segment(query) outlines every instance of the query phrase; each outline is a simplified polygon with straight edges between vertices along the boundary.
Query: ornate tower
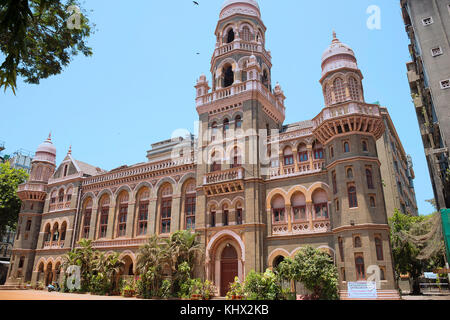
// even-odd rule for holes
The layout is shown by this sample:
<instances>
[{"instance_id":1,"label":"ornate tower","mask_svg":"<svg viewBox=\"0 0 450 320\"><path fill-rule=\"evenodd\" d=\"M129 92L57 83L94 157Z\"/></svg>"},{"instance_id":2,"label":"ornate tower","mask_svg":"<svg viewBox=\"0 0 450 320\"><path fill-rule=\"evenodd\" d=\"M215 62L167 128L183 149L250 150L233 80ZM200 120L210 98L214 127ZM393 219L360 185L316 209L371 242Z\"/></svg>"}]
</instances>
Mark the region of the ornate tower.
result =
<instances>
[{"instance_id":1,"label":"ornate tower","mask_svg":"<svg viewBox=\"0 0 450 320\"><path fill-rule=\"evenodd\" d=\"M379 106L365 103L362 82L363 76L357 65L357 60L352 49L338 40L334 32L331 44L324 53L322 59L322 75L321 82L325 101L325 108L314 120L316 129L314 133L326 149L326 166L331 184L333 213L331 220L336 247L336 259L340 274L343 297L345 297L346 281L367 280L376 265L380 268L381 289L390 291L395 288L389 240L389 230L384 200L380 168L375 141L380 138L384 130Z\"/></svg>"},{"instance_id":2,"label":"ornate tower","mask_svg":"<svg viewBox=\"0 0 450 320\"><path fill-rule=\"evenodd\" d=\"M35 251L40 231L43 210L47 194L47 185L49 180L53 174L56 166L56 150L51 140L51 134L48 139L41 144L37 149L32 164L29 180L18 187L18 195L22 202L22 207L20 212L10 269L8 273L7 285L27 282L31 280L35 255Z\"/></svg>"},{"instance_id":3,"label":"ornate tower","mask_svg":"<svg viewBox=\"0 0 450 320\"><path fill-rule=\"evenodd\" d=\"M224 287L238 275L242 280L246 273L253 269L261 272L264 267L263 237L265 218L265 204L264 187L261 169L261 155L267 153L261 145L267 138L266 133L272 129L280 130L285 117L284 96L279 84L272 93L271 65L271 54L265 47L265 36L266 28L262 22L259 4L254 0L225 0L215 32L216 38L216 45L211 61L212 91L204 74L200 77L196 86L196 105L200 123L198 145L197 180L197 211L205 214L196 219L196 230L201 232L206 249L206 268L207 278L214 281L223 294Z\"/></svg>"}]
</instances>

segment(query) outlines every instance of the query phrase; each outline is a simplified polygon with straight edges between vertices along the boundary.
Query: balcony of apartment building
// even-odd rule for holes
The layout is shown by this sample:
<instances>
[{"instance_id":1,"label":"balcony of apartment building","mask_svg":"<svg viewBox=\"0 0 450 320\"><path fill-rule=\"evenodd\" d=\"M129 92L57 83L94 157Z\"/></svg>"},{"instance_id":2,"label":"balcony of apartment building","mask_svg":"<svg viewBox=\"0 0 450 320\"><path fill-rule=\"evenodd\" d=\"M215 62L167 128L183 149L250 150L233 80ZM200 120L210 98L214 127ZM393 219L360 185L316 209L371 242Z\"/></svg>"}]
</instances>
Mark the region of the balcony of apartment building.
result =
<instances>
[{"instance_id":1,"label":"balcony of apartment building","mask_svg":"<svg viewBox=\"0 0 450 320\"><path fill-rule=\"evenodd\" d=\"M206 194L210 196L230 193L243 191L243 180L245 175L245 171L243 167L239 164L231 165L231 168L222 170L221 165L214 162L211 166L211 171L203 176L203 185L206 191Z\"/></svg>"}]
</instances>

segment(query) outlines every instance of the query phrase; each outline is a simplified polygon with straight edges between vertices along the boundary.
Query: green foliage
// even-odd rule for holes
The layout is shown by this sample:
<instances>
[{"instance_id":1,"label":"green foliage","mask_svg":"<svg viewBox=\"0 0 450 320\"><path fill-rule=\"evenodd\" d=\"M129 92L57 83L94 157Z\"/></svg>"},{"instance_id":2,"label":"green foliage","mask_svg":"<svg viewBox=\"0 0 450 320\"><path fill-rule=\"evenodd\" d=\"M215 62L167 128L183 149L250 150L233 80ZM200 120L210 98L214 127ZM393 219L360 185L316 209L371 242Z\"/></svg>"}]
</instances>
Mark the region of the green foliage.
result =
<instances>
[{"instance_id":1,"label":"green foliage","mask_svg":"<svg viewBox=\"0 0 450 320\"><path fill-rule=\"evenodd\" d=\"M279 283L275 274L268 268L264 274L256 272L253 270L248 274L244 283L244 293L248 300L274 300L280 295L281 291L281 287Z\"/></svg>"},{"instance_id":2,"label":"green foliage","mask_svg":"<svg viewBox=\"0 0 450 320\"><path fill-rule=\"evenodd\" d=\"M10 164L8 163L0 163L0 239L4 234L7 227L9 227L14 230L17 223L21 205L21 201L17 195L17 191L18 185L24 183L28 178L28 174L24 170L11 168Z\"/></svg>"},{"instance_id":3,"label":"green foliage","mask_svg":"<svg viewBox=\"0 0 450 320\"><path fill-rule=\"evenodd\" d=\"M160 288L158 296L165 299L169 298L171 295L172 284L170 280L169 279L164 279Z\"/></svg>"},{"instance_id":4,"label":"green foliage","mask_svg":"<svg viewBox=\"0 0 450 320\"><path fill-rule=\"evenodd\" d=\"M306 246L297 253L292 264L293 272L295 275L295 279L303 283L306 289L310 290L315 295L322 299L331 300L338 299L338 274L337 269L333 262L333 259L326 253L310 246Z\"/></svg>"},{"instance_id":5,"label":"green foliage","mask_svg":"<svg viewBox=\"0 0 450 320\"><path fill-rule=\"evenodd\" d=\"M68 65L73 57L80 53L86 56L92 56L92 49L87 46L85 42L93 32L88 19L78 0L0 0L0 51L6 57L0 68L0 87L11 88L14 93L17 86L17 76L22 76L27 83L38 84L40 80L61 73L62 69ZM80 28L68 29L67 22L73 13L68 11L68 7L75 5L81 9L80 16Z\"/></svg>"},{"instance_id":6,"label":"green foliage","mask_svg":"<svg viewBox=\"0 0 450 320\"><path fill-rule=\"evenodd\" d=\"M230 288L226 295L226 299L228 300L232 300L232 296L244 296L244 288L240 281L238 277L235 277L234 281L231 285L230 283Z\"/></svg>"}]
</instances>

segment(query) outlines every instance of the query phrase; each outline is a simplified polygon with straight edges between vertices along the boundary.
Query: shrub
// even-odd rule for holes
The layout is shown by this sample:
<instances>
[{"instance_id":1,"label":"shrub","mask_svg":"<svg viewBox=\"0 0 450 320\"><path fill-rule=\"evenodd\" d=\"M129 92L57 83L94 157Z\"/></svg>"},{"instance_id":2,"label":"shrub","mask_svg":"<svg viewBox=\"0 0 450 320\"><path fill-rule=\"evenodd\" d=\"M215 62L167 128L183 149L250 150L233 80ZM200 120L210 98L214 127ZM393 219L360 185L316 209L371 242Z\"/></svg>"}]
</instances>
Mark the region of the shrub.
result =
<instances>
[{"instance_id":1,"label":"shrub","mask_svg":"<svg viewBox=\"0 0 450 320\"><path fill-rule=\"evenodd\" d=\"M248 274L246 279L244 283L244 292L247 299L252 300L275 300L281 292L281 287L277 280L276 275L268 268L264 274L258 273L253 270Z\"/></svg>"}]
</instances>

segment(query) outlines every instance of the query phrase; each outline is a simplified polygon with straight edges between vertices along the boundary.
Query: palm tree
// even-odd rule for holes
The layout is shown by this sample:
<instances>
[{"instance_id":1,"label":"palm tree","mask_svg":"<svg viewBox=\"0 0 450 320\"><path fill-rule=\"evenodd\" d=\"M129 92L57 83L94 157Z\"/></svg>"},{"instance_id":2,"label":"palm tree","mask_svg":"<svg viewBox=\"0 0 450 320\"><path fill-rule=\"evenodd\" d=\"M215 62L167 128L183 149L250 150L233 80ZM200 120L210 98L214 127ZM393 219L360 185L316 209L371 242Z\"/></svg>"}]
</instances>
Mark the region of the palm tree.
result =
<instances>
[{"instance_id":1,"label":"palm tree","mask_svg":"<svg viewBox=\"0 0 450 320\"><path fill-rule=\"evenodd\" d=\"M81 278L81 282L82 290L88 289L92 271L92 266L95 255L95 253L92 247L92 240L82 239L79 243L80 247L76 248L65 255L63 265L65 271L68 267L72 265L80 266Z\"/></svg>"}]
</instances>

